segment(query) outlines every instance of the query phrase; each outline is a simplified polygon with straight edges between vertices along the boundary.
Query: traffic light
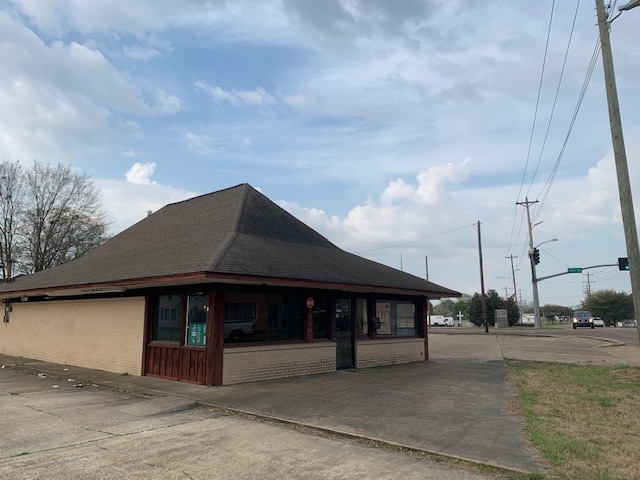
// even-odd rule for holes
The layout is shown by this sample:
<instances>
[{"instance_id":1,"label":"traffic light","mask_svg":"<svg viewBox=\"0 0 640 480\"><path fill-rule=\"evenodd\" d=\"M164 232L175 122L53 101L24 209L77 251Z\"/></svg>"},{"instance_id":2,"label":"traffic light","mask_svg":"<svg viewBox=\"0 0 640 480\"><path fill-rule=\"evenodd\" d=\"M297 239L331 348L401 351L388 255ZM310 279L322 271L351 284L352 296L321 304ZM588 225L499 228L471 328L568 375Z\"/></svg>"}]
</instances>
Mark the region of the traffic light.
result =
<instances>
[{"instance_id":1,"label":"traffic light","mask_svg":"<svg viewBox=\"0 0 640 480\"><path fill-rule=\"evenodd\" d=\"M620 257L622 258L618 258L618 260L619 270L623 271L627 271L630 270L629 261L627 257Z\"/></svg>"},{"instance_id":2,"label":"traffic light","mask_svg":"<svg viewBox=\"0 0 640 480\"><path fill-rule=\"evenodd\" d=\"M540 254L539 249L535 248L534 249L532 254L532 258L535 265L536 263L536 265L540 263Z\"/></svg>"}]
</instances>

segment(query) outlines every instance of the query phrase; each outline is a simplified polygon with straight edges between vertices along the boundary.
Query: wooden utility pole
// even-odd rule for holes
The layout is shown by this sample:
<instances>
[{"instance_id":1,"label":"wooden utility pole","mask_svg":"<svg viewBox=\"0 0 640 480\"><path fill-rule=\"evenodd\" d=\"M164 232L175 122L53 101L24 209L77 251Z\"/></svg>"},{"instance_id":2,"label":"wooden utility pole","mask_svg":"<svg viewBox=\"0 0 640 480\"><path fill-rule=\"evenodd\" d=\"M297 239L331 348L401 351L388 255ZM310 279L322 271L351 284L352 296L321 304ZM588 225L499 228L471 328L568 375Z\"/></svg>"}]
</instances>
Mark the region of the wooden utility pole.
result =
<instances>
[{"instance_id":1,"label":"wooden utility pole","mask_svg":"<svg viewBox=\"0 0 640 480\"><path fill-rule=\"evenodd\" d=\"M603 63L613 148L617 177L622 219L630 268L629 270L633 302L636 319L640 320L640 255L629 173L620 114L609 33L610 24L603 0L596 0L596 5ZM639 6L640 2L633 1L619 8L622 10L627 10ZM640 340L640 322L638 322L638 336Z\"/></svg>"},{"instance_id":2,"label":"wooden utility pole","mask_svg":"<svg viewBox=\"0 0 640 480\"><path fill-rule=\"evenodd\" d=\"M478 240L479 258L480 274L481 290L481 294L483 317L483 324L485 329L485 333L489 332L488 324L487 311L487 305L484 285L483 264L482 254L481 235L480 221L477 222Z\"/></svg>"}]
</instances>

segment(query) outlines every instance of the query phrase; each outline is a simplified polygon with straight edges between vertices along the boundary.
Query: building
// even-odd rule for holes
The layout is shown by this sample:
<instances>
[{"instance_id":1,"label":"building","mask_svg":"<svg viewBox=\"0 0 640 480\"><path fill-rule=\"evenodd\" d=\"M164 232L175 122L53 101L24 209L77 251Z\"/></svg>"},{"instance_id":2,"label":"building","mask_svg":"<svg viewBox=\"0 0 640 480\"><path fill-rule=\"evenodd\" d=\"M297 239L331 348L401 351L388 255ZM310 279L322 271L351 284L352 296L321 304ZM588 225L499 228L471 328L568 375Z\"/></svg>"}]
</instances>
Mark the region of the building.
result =
<instances>
[{"instance_id":1,"label":"building","mask_svg":"<svg viewBox=\"0 0 640 480\"><path fill-rule=\"evenodd\" d=\"M209 385L220 385L373 366L424 360L429 356L425 319L428 299L461 296L457 292L341 250L247 184L241 185L165 206L77 260L0 285L0 300L4 300L4 317L0 332L0 353L136 375L145 375Z\"/></svg>"}]
</instances>

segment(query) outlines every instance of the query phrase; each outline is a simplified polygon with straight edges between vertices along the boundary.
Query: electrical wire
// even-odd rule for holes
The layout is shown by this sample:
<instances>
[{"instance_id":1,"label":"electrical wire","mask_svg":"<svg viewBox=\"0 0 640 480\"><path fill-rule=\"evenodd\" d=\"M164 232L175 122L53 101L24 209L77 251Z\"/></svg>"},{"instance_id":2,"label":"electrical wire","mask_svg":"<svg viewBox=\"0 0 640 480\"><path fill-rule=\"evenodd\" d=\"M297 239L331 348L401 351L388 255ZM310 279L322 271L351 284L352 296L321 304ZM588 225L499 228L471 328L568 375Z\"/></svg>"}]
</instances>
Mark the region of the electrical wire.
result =
<instances>
[{"instance_id":1,"label":"electrical wire","mask_svg":"<svg viewBox=\"0 0 640 480\"><path fill-rule=\"evenodd\" d=\"M555 5L555 0L552 1L552 2L548 28L539 83L534 114L525 165L517 197L519 199L523 189L529 162L535 130L543 83L549 45ZM514 209L514 219L509 246L507 251L511 251L511 248L514 243L513 238L515 229L518 206L516 202ZM517 238L520 237L522 223Z\"/></svg>"},{"instance_id":2,"label":"electrical wire","mask_svg":"<svg viewBox=\"0 0 640 480\"><path fill-rule=\"evenodd\" d=\"M473 223L475 224L467 225L446 231L427 235L419 237L412 239L403 240L396 242L388 243L390 242L373 245L364 249L358 250L351 253L365 253L373 251L405 245L418 242L425 239L432 238L448 234L457 231L472 227L473 227L477 224Z\"/></svg>"},{"instance_id":3,"label":"electrical wire","mask_svg":"<svg viewBox=\"0 0 640 480\"><path fill-rule=\"evenodd\" d=\"M576 120L597 62L601 46L598 37L592 56L578 99L569 127L559 154L555 164L549 177L537 198L542 197L541 204L536 210L533 216L535 222L538 218L547 199L563 157Z\"/></svg>"},{"instance_id":4,"label":"electrical wire","mask_svg":"<svg viewBox=\"0 0 640 480\"><path fill-rule=\"evenodd\" d=\"M572 40L574 32L580 4L580 0L577 0L576 7L570 32L567 44L560 74L557 86L547 127L538 159L531 183L527 192L527 196L533 186L533 182L538 172L542 159L548 138L554 115L562 83Z\"/></svg>"}]
</instances>

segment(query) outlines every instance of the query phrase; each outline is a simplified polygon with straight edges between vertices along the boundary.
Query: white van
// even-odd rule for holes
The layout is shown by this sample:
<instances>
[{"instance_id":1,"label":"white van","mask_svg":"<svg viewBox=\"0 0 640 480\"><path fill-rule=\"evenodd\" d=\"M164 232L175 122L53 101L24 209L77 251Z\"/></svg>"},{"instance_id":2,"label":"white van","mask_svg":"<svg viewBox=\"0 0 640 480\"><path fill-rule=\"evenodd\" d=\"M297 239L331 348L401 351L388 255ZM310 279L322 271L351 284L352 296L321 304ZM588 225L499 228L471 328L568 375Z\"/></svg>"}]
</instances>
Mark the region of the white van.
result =
<instances>
[{"instance_id":1,"label":"white van","mask_svg":"<svg viewBox=\"0 0 640 480\"><path fill-rule=\"evenodd\" d=\"M454 326L454 322L452 317L446 317L442 315L432 315L428 318L429 326L441 326L450 327Z\"/></svg>"}]
</instances>

